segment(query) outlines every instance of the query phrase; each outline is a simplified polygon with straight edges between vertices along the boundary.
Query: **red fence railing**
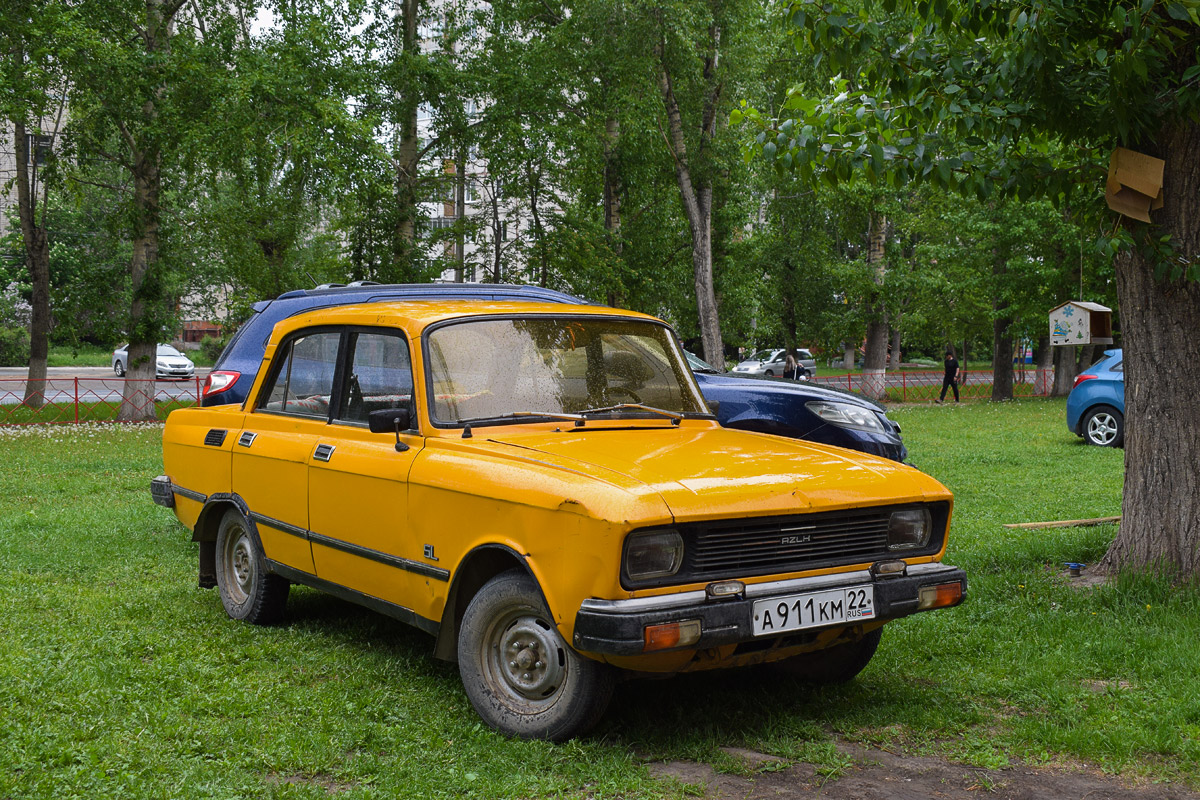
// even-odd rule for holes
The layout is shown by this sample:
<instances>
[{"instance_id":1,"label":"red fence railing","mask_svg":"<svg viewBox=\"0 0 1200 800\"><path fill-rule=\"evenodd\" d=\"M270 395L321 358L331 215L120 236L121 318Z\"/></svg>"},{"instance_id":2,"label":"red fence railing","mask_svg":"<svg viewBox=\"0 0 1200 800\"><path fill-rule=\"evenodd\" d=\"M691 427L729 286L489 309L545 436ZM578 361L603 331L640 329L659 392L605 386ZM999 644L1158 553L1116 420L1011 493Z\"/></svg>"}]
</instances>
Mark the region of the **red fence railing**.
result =
<instances>
[{"instance_id":1,"label":"red fence railing","mask_svg":"<svg viewBox=\"0 0 1200 800\"><path fill-rule=\"evenodd\" d=\"M810 379L817 385L830 386L872 396L878 396L881 382L883 399L890 402L907 402L932 401L940 396L944 373L940 371L914 372L889 372L879 376L870 377L860 373ZM1050 395L1054 381L1053 369L1016 368L1013 373L1013 397L1041 397ZM959 394L962 399L989 399L992 393L993 375L991 370L966 371L964 379L959 386ZM948 388L946 398L953 400L953 392ZM867 384L872 380L876 381L874 387Z\"/></svg>"},{"instance_id":2,"label":"red fence railing","mask_svg":"<svg viewBox=\"0 0 1200 800\"><path fill-rule=\"evenodd\" d=\"M136 418L151 416L162 419L173 409L198 404L202 389L202 381L199 377L181 381L163 381L109 377L101 378L74 377L70 378L51 378L34 381L32 393L27 378L0 378L0 425L59 424L116 420L123 398L128 392L128 401Z\"/></svg>"}]
</instances>

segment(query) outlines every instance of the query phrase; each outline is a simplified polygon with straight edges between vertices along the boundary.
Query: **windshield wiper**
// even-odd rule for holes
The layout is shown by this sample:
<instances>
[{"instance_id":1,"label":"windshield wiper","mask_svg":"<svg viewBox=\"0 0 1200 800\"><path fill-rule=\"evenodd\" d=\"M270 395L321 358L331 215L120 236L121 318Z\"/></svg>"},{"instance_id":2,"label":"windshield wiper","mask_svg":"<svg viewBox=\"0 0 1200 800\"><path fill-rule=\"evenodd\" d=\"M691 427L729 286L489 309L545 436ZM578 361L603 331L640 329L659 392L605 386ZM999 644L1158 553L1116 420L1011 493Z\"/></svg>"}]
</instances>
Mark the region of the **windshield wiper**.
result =
<instances>
[{"instance_id":1,"label":"windshield wiper","mask_svg":"<svg viewBox=\"0 0 1200 800\"><path fill-rule=\"evenodd\" d=\"M576 427L583 427L587 421L582 414L574 414L557 412L535 411L518 411L505 414L492 416L471 418L460 418L456 420L456 424L478 424L482 423L499 424L506 422L515 422L523 418L535 418L570 421L574 422Z\"/></svg>"},{"instance_id":2,"label":"windshield wiper","mask_svg":"<svg viewBox=\"0 0 1200 800\"><path fill-rule=\"evenodd\" d=\"M678 426L684 418L683 414L653 407L638 403L624 403L612 406L587 409L580 412L580 416L587 417L588 415L610 413L628 410L642 411L660 415L671 419L673 425Z\"/></svg>"}]
</instances>

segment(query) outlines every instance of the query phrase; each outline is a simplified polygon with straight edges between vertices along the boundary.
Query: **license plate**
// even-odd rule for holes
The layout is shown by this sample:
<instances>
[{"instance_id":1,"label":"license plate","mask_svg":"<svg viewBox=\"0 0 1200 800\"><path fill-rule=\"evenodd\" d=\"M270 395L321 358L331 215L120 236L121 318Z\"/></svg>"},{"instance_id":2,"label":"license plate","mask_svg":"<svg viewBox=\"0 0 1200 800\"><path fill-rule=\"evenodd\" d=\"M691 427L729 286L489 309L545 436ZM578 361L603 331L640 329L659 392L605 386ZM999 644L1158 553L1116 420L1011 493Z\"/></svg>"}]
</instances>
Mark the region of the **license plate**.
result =
<instances>
[{"instance_id":1,"label":"license plate","mask_svg":"<svg viewBox=\"0 0 1200 800\"><path fill-rule=\"evenodd\" d=\"M875 619L873 587L863 586L781 597L755 601L753 605L753 633L757 636Z\"/></svg>"}]
</instances>

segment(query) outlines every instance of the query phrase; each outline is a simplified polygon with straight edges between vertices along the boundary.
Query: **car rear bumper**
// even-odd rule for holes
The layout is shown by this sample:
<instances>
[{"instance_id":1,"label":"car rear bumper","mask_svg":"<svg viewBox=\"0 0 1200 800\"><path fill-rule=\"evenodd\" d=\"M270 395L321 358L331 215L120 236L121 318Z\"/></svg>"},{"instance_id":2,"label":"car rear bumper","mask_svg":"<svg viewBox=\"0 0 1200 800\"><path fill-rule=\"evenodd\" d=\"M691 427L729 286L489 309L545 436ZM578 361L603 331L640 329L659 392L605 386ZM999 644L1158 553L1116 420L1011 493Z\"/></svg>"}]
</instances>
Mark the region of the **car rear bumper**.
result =
<instances>
[{"instance_id":1,"label":"car rear bumper","mask_svg":"<svg viewBox=\"0 0 1200 800\"><path fill-rule=\"evenodd\" d=\"M754 602L844 588L871 586L874 590L874 613L870 619L841 621L828 627L835 627L896 619L921 611L921 590L958 583L962 595L955 605L966 597L967 579L964 570L941 563L909 566L903 575L875 576L868 570L747 586L743 595L724 599L712 599L702 590L672 595L611 601L594 599L585 600L576 616L573 643L577 650L599 654L626 656L646 653L647 628L671 623L699 620L701 633L699 640L677 649L700 649L813 632L822 628L806 628L790 633L755 635L752 622Z\"/></svg>"}]
</instances>

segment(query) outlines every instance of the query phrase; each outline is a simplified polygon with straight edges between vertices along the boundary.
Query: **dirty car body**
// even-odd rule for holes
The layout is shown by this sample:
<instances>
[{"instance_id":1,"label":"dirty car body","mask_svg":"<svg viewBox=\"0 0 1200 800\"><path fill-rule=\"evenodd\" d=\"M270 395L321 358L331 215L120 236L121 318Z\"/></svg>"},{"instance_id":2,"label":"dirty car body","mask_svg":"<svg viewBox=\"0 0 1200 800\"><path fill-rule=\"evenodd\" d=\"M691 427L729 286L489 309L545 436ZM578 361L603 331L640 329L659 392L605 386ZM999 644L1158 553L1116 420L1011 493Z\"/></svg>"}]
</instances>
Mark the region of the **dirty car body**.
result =
<instances>
[{"instance_id":1,"label":"dirty car body","mask_svg":"<svg viewBox=\"0 0 1200 800\"><path fill-rule=\"evenodd\" d=\"M561 740L580 734L601 718L617 674L664 674L774 662L812 680L847 681L868 663L886 621L961 602L967 586L962 570L942 564L953 498L936 480L898 462L824 445L720 427L704 402L671 329L656 319L629 312L559 304L432 301L345 306L302 314L277 324L245 404L176 410L164 428L164 474L151 483L156 502L171 507L200 544L200 584L217 587L229 616L265 625L282 617L290 583L309 585L411 623L436 636L435 655L457 661L467 695L485 722L510 735Z\"/></svg>"}]
</instances>

